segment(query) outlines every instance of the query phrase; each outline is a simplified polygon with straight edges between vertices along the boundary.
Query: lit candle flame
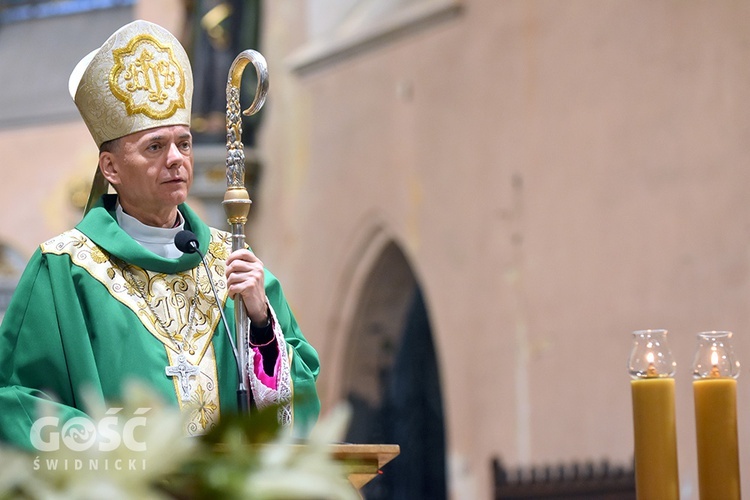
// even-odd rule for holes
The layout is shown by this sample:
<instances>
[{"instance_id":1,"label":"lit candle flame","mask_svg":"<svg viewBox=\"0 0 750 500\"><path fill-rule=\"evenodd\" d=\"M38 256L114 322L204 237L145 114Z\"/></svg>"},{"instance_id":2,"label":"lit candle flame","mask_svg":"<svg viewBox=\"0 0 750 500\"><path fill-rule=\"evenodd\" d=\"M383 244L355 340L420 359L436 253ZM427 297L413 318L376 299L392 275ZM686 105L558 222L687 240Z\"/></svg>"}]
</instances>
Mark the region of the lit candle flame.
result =
<instances>
[{"instance_id":1,"label":"lit candle flame","mask_svg":"<svg viewBox=\"0 0 750 500\"><path fill-rule=\"evenodd\" d=\"M714 378L721 376L718 366L719 360L719 356L716 350L712 348L711 357L711 361L712 367L710 373L710 377Z\"/></svg>"},{"instance_id":2,"label":"lit candle flame","mask_svg":"<svg viewBox=\"0 0 750 500\"><path fill-rule=\"evenodd\" d=\"M654 377L658 375L656 369L654 365L654 361L655 357L653 352L649 351L646 355L646 359L648 363L647 372L647 376L650 377Z\"/></svg>"}]
</instances>

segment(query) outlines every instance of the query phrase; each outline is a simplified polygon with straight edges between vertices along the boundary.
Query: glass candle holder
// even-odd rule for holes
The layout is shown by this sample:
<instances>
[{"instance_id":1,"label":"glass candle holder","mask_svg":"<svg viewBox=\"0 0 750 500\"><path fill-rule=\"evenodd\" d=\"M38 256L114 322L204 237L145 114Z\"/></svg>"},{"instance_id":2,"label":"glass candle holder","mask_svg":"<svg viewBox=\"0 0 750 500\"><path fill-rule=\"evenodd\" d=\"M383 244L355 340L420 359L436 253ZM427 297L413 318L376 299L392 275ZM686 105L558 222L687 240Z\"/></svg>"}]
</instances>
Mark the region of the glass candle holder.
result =
<instances>
[{"instance_id":1,"label":"glass candle holder","mask_svg":"<svg viewBox=\"0 0 750 500\"><path fill-rule=\"evenodd\" d=\"M727 331L700 332L697 337L698 344L693 365L693 384L696 426L699 490L700 498L719 498L723 500L737 500L741 499L736 400L736 387L740 369L740 365L735 356L732 344L732 333Z\"/></svg>"},{"instance_id":2,"label":"glass candle holder","mask_svg":"<svg viewBox=\"0 0 750 500\"><path fill-rule=\"evenodd\" d=\"M641 330L633 332L633 340L628 365L628 371L631 378L631 386L633 410L634 448L636 487L637 499L679 500L679 485L674 394L675 390L674 376L676 365L667 341L667 330Z\"/></svg>"},{"instance_id":3,"label":"glass candle holder","mask_svg":"<svg viewBox=\"0 0 750 500\"><path fill-rule=\"evenodd\" d=\"M653 330L639 330L633 332L633 341L628 364L628 370L631 378L635 379L659 377L673 377L676 370L676 363L672 355L667 339L667 330L661 329Z\"/></svg>"},{"instance_id":4,"label":"glass candle holder","mask_svg":"<svg viewBox=\"0 0 750 500\"><path fill-rule=\"evenodd\" d=\"M738 378L740 371L740 364L734 353L732 338L732 332L726 331L713 331L709 332L702 332L697 335L698 345L695 354L693 365L693 379L725 377Z\"/></svg>"}]
</instances>

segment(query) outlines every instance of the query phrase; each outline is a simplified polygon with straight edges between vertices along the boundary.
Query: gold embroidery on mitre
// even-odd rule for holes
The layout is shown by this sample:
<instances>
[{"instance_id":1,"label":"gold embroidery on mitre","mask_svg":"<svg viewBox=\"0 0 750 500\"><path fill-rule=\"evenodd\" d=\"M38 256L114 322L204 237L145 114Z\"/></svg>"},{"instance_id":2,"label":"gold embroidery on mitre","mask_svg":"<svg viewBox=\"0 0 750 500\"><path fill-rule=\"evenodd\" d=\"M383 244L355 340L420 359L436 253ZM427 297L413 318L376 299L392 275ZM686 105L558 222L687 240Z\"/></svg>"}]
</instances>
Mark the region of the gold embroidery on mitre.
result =
<instances>
[{"instance_id":1,"label":"gold embroidery on mitre","mask_svg":"<svg viewBox=\"0 0 750 500\"><path fill-rule=\"evenodd\" d=\"M180 108L185 108L185 79L183 70L176 60L171 47L163 45L152 36L147 34L141 34L131 39L127 46L113 51L114 64L109 76L110 89L115 97L124 103L128 115L141 113L150 118L157 120L169 118Z\"/></svg>"}]
</instances>

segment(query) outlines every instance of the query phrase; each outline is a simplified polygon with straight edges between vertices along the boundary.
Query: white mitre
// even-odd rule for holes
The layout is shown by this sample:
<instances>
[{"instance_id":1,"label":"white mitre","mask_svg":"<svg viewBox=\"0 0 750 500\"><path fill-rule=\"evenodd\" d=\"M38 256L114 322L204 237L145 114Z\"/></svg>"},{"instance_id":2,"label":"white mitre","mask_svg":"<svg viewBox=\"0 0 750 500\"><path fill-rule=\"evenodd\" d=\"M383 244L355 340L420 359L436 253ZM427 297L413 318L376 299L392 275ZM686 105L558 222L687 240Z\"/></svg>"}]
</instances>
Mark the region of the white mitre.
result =
<instances>
[{"instance_id":1,"label":"white mitre","mask_svg":"<svg viewBox=\"0 0 750 500\"><path fill-rule=\"evenodd\" d=\"M118 30L98 49L90 53L77 64L70 77L69 91L97 145L143 130L168 125L189 125L193 90L192 70L186 52L175 36L161 26L139 19L124 26Z\"/></svg>"}]
</instances>

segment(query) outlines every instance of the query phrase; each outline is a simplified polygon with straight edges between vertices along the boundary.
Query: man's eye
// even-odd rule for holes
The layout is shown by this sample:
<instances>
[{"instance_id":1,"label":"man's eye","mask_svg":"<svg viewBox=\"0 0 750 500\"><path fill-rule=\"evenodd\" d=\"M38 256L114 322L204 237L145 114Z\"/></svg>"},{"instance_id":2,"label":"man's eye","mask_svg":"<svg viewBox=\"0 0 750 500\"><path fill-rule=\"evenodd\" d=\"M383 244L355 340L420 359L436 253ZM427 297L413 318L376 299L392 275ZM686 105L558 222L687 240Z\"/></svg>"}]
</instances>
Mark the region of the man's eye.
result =
<instances>
[{"instance_id":1,"label":"man's eye","mask_svg":"<svg viewBox=\"0 0 750 500\"><path fill-rule=\"evenodd\" d=\"M158 151L161 147L161 145L157 143L156 143L148 145L148 149L151 151Z\"/></svg>"},{"instance_id":2,"label":"man's eye","mask_svg":"<svg viewBox=\"0 0 750 500\"><path fill-rule=\"evenodd\" d=\"M191 147L192 146L190 142L188 141L184 141L186 142L181 143L181 148L184 150L189 150Z\"/></svg>"}]
</instances>

